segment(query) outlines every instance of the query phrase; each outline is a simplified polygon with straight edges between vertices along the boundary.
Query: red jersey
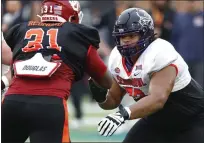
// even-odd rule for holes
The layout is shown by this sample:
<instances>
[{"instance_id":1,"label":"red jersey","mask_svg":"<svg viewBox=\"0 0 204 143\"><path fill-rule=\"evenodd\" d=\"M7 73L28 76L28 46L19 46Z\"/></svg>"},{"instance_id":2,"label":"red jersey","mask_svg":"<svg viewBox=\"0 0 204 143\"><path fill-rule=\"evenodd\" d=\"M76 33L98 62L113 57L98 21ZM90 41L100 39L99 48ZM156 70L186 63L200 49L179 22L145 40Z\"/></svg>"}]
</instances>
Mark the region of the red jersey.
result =
<instances>
[{"instance_id":1,"label":"red jersey","mask_svg":"<svg viewBox=\"0 0 204 143\"><path fill-rule=\"evenodd\" d=\"M15 94L34 95L57 96L63 98L67 98L70 94L70 92L72 85L75 81L75 75L72 69L64 63L62 63L62 64L58 69L50 78L40 79L16 77L14 77L6 94L7 95ZM87 56L86 61L86 70L87 74L88 74L95 79L100 78L104 75L107 69L106 65L103 62L99 56L95 47L90 46Z\"/></svg>"}]
</instances>

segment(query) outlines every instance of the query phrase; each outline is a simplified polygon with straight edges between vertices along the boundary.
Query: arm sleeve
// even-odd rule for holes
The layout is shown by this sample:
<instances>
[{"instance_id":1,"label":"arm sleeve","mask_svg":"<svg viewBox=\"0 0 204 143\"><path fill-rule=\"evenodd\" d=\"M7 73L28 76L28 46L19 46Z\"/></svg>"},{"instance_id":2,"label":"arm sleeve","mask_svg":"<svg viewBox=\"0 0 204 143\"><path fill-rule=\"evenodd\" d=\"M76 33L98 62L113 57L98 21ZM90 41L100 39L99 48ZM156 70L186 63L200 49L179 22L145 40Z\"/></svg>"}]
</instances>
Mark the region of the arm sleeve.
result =
<instances>
[{"instance_id":1,"label":"arm sleeve","mask_svg":"<svg viewBox=\"0 0 204 143\"><path fill-rule=\"evenodd\" d=\"M87 54L86 63L86 70L87 74L89 74L93 79L97 79L102 78L107 70L107 67L106 66L100 57L97 52L97 49L95 47L91 46L90 46Z\"/></svg>"}]
</instances>

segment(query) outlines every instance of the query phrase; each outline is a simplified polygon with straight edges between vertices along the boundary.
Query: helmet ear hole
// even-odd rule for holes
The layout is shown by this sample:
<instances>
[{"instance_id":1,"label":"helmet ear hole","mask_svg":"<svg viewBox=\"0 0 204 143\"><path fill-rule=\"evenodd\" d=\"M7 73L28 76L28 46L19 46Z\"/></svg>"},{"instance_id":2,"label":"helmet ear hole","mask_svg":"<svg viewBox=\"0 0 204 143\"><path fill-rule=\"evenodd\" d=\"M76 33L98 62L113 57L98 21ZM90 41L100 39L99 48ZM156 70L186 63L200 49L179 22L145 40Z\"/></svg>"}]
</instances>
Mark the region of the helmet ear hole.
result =
<instances>
[{"instance_id":1,"label":"helmet ear hole","mask_svg":"<svg viewBox=\"0 0 204 143\"><path fill-rule=\"evenodd\" d=\"M75 21L76 19L75 15L74 17L73 15L71 18L71 21Z\"/></svg>"},{"instance_id":2,"label":"helmet ear hole","mask_svg":"<svg viewBox=\"0 0 204 143\"><path fill-rule=\"evenodd\" d=\"M73 15L69 17L69 22L71 22L76 21L76 17Z\"/></svg>"}]
</instances>

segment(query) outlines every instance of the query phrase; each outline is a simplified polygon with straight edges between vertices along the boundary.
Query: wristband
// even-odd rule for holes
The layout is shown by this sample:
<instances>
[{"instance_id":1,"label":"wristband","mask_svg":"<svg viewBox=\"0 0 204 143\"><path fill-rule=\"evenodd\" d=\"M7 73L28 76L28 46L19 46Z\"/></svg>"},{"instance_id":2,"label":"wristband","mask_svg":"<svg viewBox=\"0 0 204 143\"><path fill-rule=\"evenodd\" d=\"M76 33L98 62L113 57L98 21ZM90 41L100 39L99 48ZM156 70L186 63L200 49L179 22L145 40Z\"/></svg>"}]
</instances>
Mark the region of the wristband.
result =
<instances>
[{"instance_id":1,"label":"wristband","mask_svg":"<svg viewBox=\"0 0 204 143\"><path fill-rule=\"evenodd\" d=\"M131 116L131 109L130 111L129 107L123 107L120 103L119 107L119 111L120 113L124 118L125 120L129 120Z\"/></svg>"},{"instance_id":2,"label":"wristband","mask_svg":"<svg viewBox=\"0 0 204 143\"><path fill-rule=\"evenodd\" d=\"M131 114L131 109L130 111L129 107L125 107L126 110L129 116L128 120L129 118L130 120Z\"/></svg>"}]
</instances>

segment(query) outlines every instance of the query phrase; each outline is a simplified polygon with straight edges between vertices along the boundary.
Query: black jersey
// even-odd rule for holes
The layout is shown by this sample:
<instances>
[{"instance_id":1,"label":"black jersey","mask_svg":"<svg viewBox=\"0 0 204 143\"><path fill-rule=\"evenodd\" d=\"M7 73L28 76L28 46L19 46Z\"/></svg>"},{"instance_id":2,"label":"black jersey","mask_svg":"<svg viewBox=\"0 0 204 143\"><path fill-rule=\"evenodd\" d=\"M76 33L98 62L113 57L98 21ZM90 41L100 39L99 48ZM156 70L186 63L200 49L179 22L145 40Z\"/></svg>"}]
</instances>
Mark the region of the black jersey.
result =
<instances>
[{"instance_id":1,"label":"black jersey","mask_svg":"<svg viewBox=\"0 0 204 143\"><path fill-rule=\"evenodd\" d=\"M97 30L91 27L85 26L80 24L76 24L67 22L63 23L45 23L30 21L24 23L18 24L13 27L9 30L5 36L5 40L10 47L13 52L13 61L18 60L24 60L28 59L33 56L37 52L41 52L44 56L56 54L68 65L72 68L76 75L76 79L80 79L83 75L85 63L85 59L87 55L88 50L91 45L95 47L95 48L99 48L100 38Z\"/></svg>"}]
</instances>

